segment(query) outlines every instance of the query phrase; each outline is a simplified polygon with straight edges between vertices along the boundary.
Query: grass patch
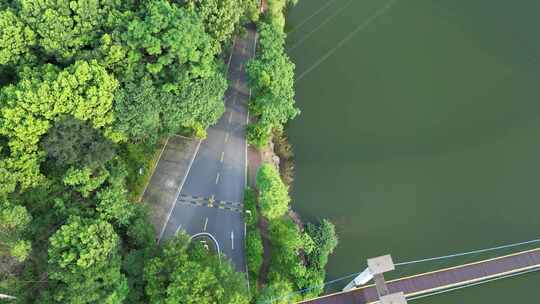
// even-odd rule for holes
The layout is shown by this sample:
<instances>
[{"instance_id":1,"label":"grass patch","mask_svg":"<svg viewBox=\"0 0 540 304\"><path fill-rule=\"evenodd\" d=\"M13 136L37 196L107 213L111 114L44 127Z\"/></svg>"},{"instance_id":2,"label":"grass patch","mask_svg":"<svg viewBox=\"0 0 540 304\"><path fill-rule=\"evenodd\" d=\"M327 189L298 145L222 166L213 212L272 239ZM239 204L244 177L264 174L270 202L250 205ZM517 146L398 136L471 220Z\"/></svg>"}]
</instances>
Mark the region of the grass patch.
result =
<instances>
[{"instance_id":1,"label":"grass patch","mask_svg":"<svg viewBox=\"0 0 540 304\"><path fill-rule=\"evenodd\" d=\"M126 187L128 191L128 196L131 201L139 201L156 165L162 149L166 142L166 138L162 138L156 145L134 144L128 143L121 146L119 153L121 157L125 162L128 173L126 180Z\"/></svg>"}]
</instances>

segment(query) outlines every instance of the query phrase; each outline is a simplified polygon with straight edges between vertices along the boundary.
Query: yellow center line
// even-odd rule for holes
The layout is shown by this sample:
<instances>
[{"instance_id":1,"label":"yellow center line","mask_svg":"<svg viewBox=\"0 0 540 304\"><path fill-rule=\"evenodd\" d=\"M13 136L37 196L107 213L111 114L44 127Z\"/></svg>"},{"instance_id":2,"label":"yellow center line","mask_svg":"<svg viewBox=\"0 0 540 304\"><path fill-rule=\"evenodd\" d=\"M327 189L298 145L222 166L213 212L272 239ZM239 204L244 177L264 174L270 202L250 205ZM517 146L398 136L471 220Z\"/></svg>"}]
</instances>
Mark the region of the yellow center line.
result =
<instances>
[{"instance_id":1,"label":"yellow center line","mask_svg":"<svg viewBox=\"0 0 540 304\"><path fill-rule=\"evenodd\" d=\"M222 151L221 155L220 162L223 162L224 158L224 151Z\"/></svg>"}]
</instances>

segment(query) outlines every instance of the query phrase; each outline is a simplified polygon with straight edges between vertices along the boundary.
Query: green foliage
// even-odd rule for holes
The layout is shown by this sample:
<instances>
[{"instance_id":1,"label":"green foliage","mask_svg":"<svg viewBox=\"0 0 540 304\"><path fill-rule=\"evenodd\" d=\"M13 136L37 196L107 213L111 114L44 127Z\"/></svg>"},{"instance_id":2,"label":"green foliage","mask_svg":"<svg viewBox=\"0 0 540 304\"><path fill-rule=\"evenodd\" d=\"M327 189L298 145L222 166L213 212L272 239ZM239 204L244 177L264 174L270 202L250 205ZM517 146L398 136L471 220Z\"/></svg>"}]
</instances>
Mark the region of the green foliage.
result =
<instances>
[{"instance_id":1,"label":"green foliage","mask_svg":"<svg viewBox=\"0 0 540 304\"><path fill-rule=\"evenodd\" d=\"M30 28L23 23L12 9L6 9L0 12L0 65L11 64L15 64L19 63L21 59L25 58L28 59L31 47L35 46L35 34Z\"/></svg>"},{"instance_id":2,"label":"green foliage","mask_svg":"<svg viewBox=\"0 0 540 304\"><path fill-rule=\"evenodd\" d=\"M263 247L261 234L258 225L259 217L257 209L257 200L255 191L247 187L244 194L244 219L247 228L246 243L246 258L249 271L249 276L253 278L258 278L263 259Z\"/></svg>"},{"instance_id":3,"label":"green foliage","mask_svg":"<svg viewBox=\"0 0 540 304\"><path fill-rule=\"evenodd\" d=\"M147 283L146 290L151 303L180 303L193 304L228 303L233 304L250 303L247 294L245 280L241 273L235 273L228 261L220 263L217 256L211 255L199 244L195 243L190 245L187 236L182 233L165 244L159 255L149 261L145 267L144 276Z\"/></svg>"},{"instance_id":4,"label":"green foliage","mask_svg":"<svg viewBox=\"0 0 540 304\"><path fill-rule=\"evenodd\" d=\"M10 255L20 262L23 262L28 256L31 249L31 243L28 241L23 239L23 233L27 230L32 219L32 217L24 206L17 205L7 201L0 201L0 253L7 250Z\"/></svg>"},{"instance_id":5,"label":"green foliage","mask_svg":"<svg viewBox=\"0 0 540 304\"><path fill-rule=\"evenodd\" d=\"M159 137L161 122L160 117L162 102L162 94L155 87L150 79L146 77L139 82L127 82L121 89L117 91L114 100L114 111L116 119L115 128L125 134L130 142L151 144L156 142Z\"/></svg>"},{"instance_id":6,"label":"green foliage","mask_svg":"<svg viewBox=\"0 0 540 304\"><path fill-rule=\"evenodd\" d=\"M245 11L244 13L246 18L250 21L255 22L259 20L260 14L260 0L244 0L243 7L244 5Z\"/></svg>"},{"instance_id":7,"label":"green foliage","mask_svg":"<svg viewBox=\"0 0 540 304\"><path fill-rule=\"evenodd\" d=\"M246 133L248 143L260 149L264 148L269 142L271 137L271 133L272 129L267 125L256 123L248 125L246 130L247 134Z\"/></svg>"},{"instance_id":8,"label":"green foliage","mask_svg":"<svg viewBox=\"0 0 540 304\"><path fill-rule=\"evenodd\" d=\"M194 10L176 5L164 0L150 0L146 5L142 18L136 18L127 25L127 32L122 35L122 39L126 42L130 50L128 55L129 61L129 68L136 69L136 65L142 62L148 72L170 86L176 86L186 80L200 77L205 78L213 73L214 57L216 51L212 48L210 36L206 33L201 19Z\"/></svg>"},{"instance_id":9,"label":"green foliage","mask_svg":"<svg viewBox=\"0 0 540 304\"><path fill-rule=\"evenodd\" d=\"M231 38L231 36L234 31L235 27L239 22L241 17L244 12L242 7L243 3L242 1L234 0L190 0L187 2L194 4L197 12L202 19L205 26L206 32L210 34L215 41L214 45L219 49L221 43Z\"/></svg>"},{"instance_id":10,"label":"green foliage","mask_svg":"<svg viewBox=\"0 0 540 304\"><path fill-rule=\"evenodd\" d=\"M221 73L216 72L207 78L194 80L184 87L180 93L176 96L170 96L162 105L163 110L162 115L164 122L164 127L168 134L175 133L184 128L192 128L196 130L204 129L217 122L225 110L223 98L228 83Z\"/></svg>"},{"instance_id":11,"label":"green foliage","mask_svg":"<svg viewBox=\"0 0 540 304\"><path fill-rule=\"evenodd\" d=\"M270 283L265 286L261 291L256 299L256 303L259 304L273 303L278 304L287 304L294 303L301 300L301 299L298 295L294 293L293 286L287 279L282 278L279 274L275 274L270 280Z\"/></svg>"},{"instance_id":12,"label":"green foliage","mask_svg":"<svg viewBox=\"0 0 540 304\"><path fill-rule=\"evenodd\" d=\"M271 220L283 216L287 211L289 207L290 198L288 194L288 188L281 180L278 170L272 164L263 164L258 171L256 181L259 192L259 201L262 215Z\"/></svg>"},{"instance_id":13,"label":"green foliage","mask_svg":"<svg viewBox=\"0 0 540 304\"><path fill-rule=\"evenodd\" d=\"M306 232L307 232L315 244L314 249L309 255L309 260L311 265L316 268L323 270L326 265L328 260L328 256L331 254L338 243L338 239L335 230L335 226L331 222L324 218L319 225L314 225L310 223L307 224Z\"/></svg>"},{"instance_id":14,"label":"green foliage","mask_svg":"<svg viewBox=\"0 0 540 304\"><path fill-rule=\"evenodd\" d=\"M130 246L130 248L145 249L147 250L154 249L155 243L155 235L154 226L150 223L149 218L149 209L148 205L139 203L133 203L133 211L130 223L127 228L126 234L127 236L126 240L126 244Z\"/></svg>"},{"instance_id":15,"label":"green foliage","mask_svg":"<svg viewBox=\"0 0 540 304\"><path fill-rule=\"evenodd\" d=\"M250 228L256 228L258 221L257 201L256 193L252 188L247 188L244 193L244 218L246 225Z\"/></svg>"},{"instance_id":16,"label":"green foliage","mask_svg":"<svg viewBox=\"0 0 540 304\"><path fill-rule=\"evenodd\" d=\"M86 122L85 122L69 116L55 122L43 139L43 149L45 150L47 157L51 159L57 167L64 168L71 166L95 168L103 165L115 155L115 151L112 142L104 137L101 133Z\"/></svg>"},{"instance_id":17,"label":"green foliage","mask_svg":"<svg viewBox=\"0 0 540 304\"><path fill-rule=\"evenodd\" d=\"M10 155L4 159L0 159L0 180L6 181L2 184L4 192L12 192L18 183L23 189L42 183L42 176L39 170L40 163L43 158L44 153L40 148L39 142L41 138L48 130L53 121L67 114L71 115L80 120L89 122L94 128L102 130L111 139L118 140L122 138L121 134L114 132L110 127L113 121L112 108L113 93L117 86L116 80L111 76L95 61L78 61L61 71L55 66L48 64L34 68L24 67L19 74L20 81L16 84L3 87L0 93L0 134L6 137L9 141Z\"/></svg>"},{"instance_id":18,"label":"green foliage","mask_svg":"<svg viewBox=\"0 0 540 304\"><path fill-rule=\"evenodd\" d=\"M49 278L56 281L56 286L51 290L52 298L57 303L122 303L128 292L127 280L124 275L120 272L119 239L113 228L109 223L99 220L82 219L77 217L73 217L50 238L50 244L48 252Z\"/></svg>"},{"instance_id":19,"label":"green foliage","mask_svg":"<svg viewBox=\"0 0 540 304\"><path fill-rule=\"evenodd\" d=\"M78 51L92 44L107 28L109 20L113 18L116 11L120 6L123 1L117 0L107 0L103 1L93 0L89 1L85 0L18 0L17 3L20 18L35 32L40 45L47 54L53 55L62 61L70 58Z\"/></svg>"},{"instance_id":20,"label":"green foliage","mask_svg":"<svg viewBox=\"0 0 540 304\"><path fill-rule=\"evenodd\" d=\"M250 102L250 111L258 117L258 121L248 130L249 140L259 147L267 143L270 137L272 129L281 129L285 123L299 114L299 110L294 106L294 65L286 54L284 49L285 35L282 28L270 23L260 22L258 27L260 35L260 54L254 59L249 62L246 67L252 92L252 98Z\"/></svg>"},{"instance_id":21,"label":"green foliage","mask_svg":"<svg viewBox=\"0 0 540 304\"><path fill-rule=\"evenodd\" d=\"M263 246L260 232L258 228L248 231L246 238L246 255L247 265L251 276L255 277L255 278L259 276L260 269L262 265L263 259Z\"/></svg>"},{"instance_id":22,"label":"green foliage","mask_svg":"<svg viewBox=\"0 0 540 304\"><path fill-rule=\"evenodd\" d=\"M272 244L272 249L271 272L286 275L285 277L295 280L304 276L306 270L305 266L299 257L299 251L303 245L303 238L295 223L287 217L283 219L277 220L271 222L269 231L270 235L270 240Z\"/></svg>"},{"instance_id":23,"label":"green foliage","mask_svg":"<svg viewBox=\"0 0 540 304\"><path fill-rule=\"evenodd\" d=\"M72 167L67 170L66 174L63 179L64 184L72 187L84 197L88 198L92 192L99 188L106 180L109 176L109 172L105 169L101 167L94 171L90 168L86 167L87 168L77 169Z\"/></svg>"},{"instance_id":24,"label":"green foliage","mask_svg":"<svg viewBox=\"0 0 540 304\"><path fill-rule=\"evenodd\" d=\"M118 186L112 186L101 190L96 194L97 202L96 210L99 212L101 218L106 221L113 222L121 226L125 226L129 224L134 212L134 205L127 200L125 190Z\"/></svg>"},{"instance_id":25,"label":"green foliage","mask_svg":"<svg viewBox=\"0 0 540 304\"><path fill-rule=\"evenodd\" d=\"M130 200L135 201L139 199L143 192L146 185L150 178L152 170L158 160L159 155L165 142L154 145L141 143L139 144L126 143L121 145L119 151L119 155L123 161L123 165L125 165L126 175L126 188L128 191ZM140 172L142 167L142 175Z\"/></svg>"}]
</instances>

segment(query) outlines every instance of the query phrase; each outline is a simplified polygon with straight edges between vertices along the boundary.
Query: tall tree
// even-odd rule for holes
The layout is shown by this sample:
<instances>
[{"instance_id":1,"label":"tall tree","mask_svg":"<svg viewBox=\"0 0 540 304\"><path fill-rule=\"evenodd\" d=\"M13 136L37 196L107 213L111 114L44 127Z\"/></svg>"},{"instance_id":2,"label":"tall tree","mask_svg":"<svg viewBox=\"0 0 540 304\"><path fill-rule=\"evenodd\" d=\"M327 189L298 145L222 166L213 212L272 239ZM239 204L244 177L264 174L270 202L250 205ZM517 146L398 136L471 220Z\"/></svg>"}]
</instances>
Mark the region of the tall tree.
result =
<instances>
[{"instance_id":1,"label":"tall tree","mask_svg":"<svg viewBox=\"0 0 540 304\"><path fill-rule=\"evenodd\" d=\"M76 54L76 52L85 47L89 46L108 28L108 24L114 20L114 15L120 7L123 2L119 0L16 0L20 18L33 29L39 40L39 44L47 54L53 55L62 61L70 58Z\"/></svg>"},{"instance_id":2,"label":"tall tree","mask_svg":"<svg viewBox=\"0 0 540 304\"><path fill-rule=\"evenodd\" d=\"M28 228L31 221L31 216L28 212L25 207L11 203L8 201L0 201L0 252L7 252L18 261L21 262L27 258L31 248L31 243L28 241L23 239L23 233Z\"/></svg>"},{"instance_id":3,"label":"tall tree","mask_svg":"<svg viewBox=\"0 0 540 304\"><path fill-rule=\"evenodd\" d=\"M144 77L140 82L127 82L124 87L117 91L114 101L114 110L116 119L115 128L124 133L131 142L142 143L140 142L153 143L157 141L161 131L161 109L166 103L162 100L169 100L162 95L166 94L159 91L148 77Z\"/></svg>"},{"instance_id":4,"label":"tall tree","mask_svg":"<svg viewBox=\"0 0 540 304\"><path fill-rule=\"evenodd\" d=\"M244 276L240 273L236 273L228 261L219 262L218 257L210 254L199 243L190 244L186 235L180 234L165 245L159 255L148 262L145 268L145 279L147 283L146 291L152 303L159 303L174 304L178 303L193 304L227 303L232 304L249 304Z\"/></svg>"},{"instance_id":5,"label":"tall tree","mask_svg":"<svg viewBox=\"0 0 540 304\"><path fill-rule=\"evenodd\" d=\"M140 73L139 66L144 67L149 74L154 76L158 81L166 86L168 91L178 89L178 85L193 78L204 77L208 76L215 72L213 67L215 51L211 46L211 38L204 30L204 26L201 19L192 8L182 7L164 0L149 0L143 12L142 18L137 17L128 24L126 32L121 35L129 49L127 69ZM128 76L134 73L128 72Z\"/></svg>"},{"instance_id":6,"label":"tall tree","mask_svg":"<svg viewBox=\"0 0 540 304\"><path fill-rule=\"evenodd\" d=\"M206 31L211 35L214 41L214 46L220 50L220 44L230 38L240 20L240 18L244 12L243 1L235 0L189 0L190 3L194 4L198 13L201 17L205 26Z\"/></svg>"},{"instance_id":7,"label":"tall tree","mask_svg":"<svg viewBox=\"0 0 540 304\"><path fill-rule=\"evenodd\" d=\"M103 165L115 155L115 151L112 142L103 136L101 132L93 128L89 123L76 119L71 116L67 116L55 122L43 139L43 147L47 156L55 163L57 167L66 168L71 166L96 168Z\"/></svg>"},{"instance_id":8,"label":"tall tree","mask_svg":"<svg viewBox=\"0 0 540 304\"><path fill-rule=\"evenodd\" d=\"M19 74L20 81L15 85L10 85L2 88L0 94L0 135L7 137L10 150L9 156L0 160L0 177L1 185L0 192L13 192L18 184L24 189L36 185L42 181L39 165L45 154L38 143L43 135L46 134L53 121L67 114L71 115L80 120L89 122L93 128L101 129L108 138L116 141L123 138L123 134L114 131L111 126L114 120L112 109L113 94L118 85L116 80L102 67L95 61L78 61L63 70L49 64L34 68L24 67Z\"/></svg>"},{"instance_id":9,"label":"tall tree","mask_svg":"<svg viewBox=\"0 0 540 304\"><path fill-rule=\"evenodd\" d=\"M11 64L15 64L19 63L21 59L25 58L28 59L30 55L30 48L34 46L36 42L35 39L35 34L29 27L24 24L12 9L10 8L0 11L0 65Z\"/></svg>"},{"instance_id":10,"label":"tall tree","mask_svg":"<svg viewBox=\"0 0 540 304\"><path fill-rule=\"evenodd\" d=\"M273 24L265 23L260 23L260 54L254 59L250 61L246 67L250 85L253 89L253 94L250 103L250 111L258 117L258 121L250 127L248 136L251 142L259 146L263 146L269 137L272 129L281 129L287 121L294 118L300 111L295 107L294 94L294 65L285 53L284 49L285 35L282 29Z\"/></svg>"},{"instance_id":11,"label":"tall tree","mask_svg":"<svg viewBox=\"0 0 540 304\"><path fill-rule=\"evenodd\" d=\"M128 293L127 280L120 271L121 263L119 252L119 239L113 228L109 223L100 220L84 219L77 217L73 217L49 238L50 244L48 252L49 276L55 284L51 290L52 298L57 303L121 303Z\"/></svg>"}]
</instances>

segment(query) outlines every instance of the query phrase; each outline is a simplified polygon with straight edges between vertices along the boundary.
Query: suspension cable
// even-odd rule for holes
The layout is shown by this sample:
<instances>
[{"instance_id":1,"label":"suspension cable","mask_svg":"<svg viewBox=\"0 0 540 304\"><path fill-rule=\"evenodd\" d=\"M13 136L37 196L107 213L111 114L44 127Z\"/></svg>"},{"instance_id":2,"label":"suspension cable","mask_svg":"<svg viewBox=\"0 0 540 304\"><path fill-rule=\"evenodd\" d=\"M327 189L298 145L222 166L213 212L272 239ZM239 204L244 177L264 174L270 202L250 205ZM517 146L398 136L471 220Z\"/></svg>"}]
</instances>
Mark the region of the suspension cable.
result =
<instances>
[{"instance_id":1,"label":"suspension cable","mask_svg":"<svg viewBox=\"0 0 540 304\"><path fill-rule=\"evenodd\" d=\"M412 301L418 299L420 299L435 295L442 294L447 292L454 291L462 289L479 285L495 281L502 279L509 278L517 276L534 272L539 271L540 271L540 267L536 268L530 269L529 270L523 271L494 278L474 283L469 284L462 286L451 288L423 295L416 296L408 299L408 301Z\"/></svg>"},{"instance_id":2,"label":"suspension cable","mask_svg":"<svg viewBox=\"0 0 540 304\"><path fill-rule=\"evenodd\" d=\"M533 244L540 242L540 239L536 239L532 240L518 243L508 244L500 246L490 248L475 250L467 252L457 253L449 255L442 256L422 259L410 261L395 263L395 266L400 266L419 263L428 261L432 261L445 259L449 258L460 257L475 254L482 253L504 249L516 247L523 245Z\"/></svg>"},{"instance_id":3,"label":"suspension cable","mask_svg":"<svg viewBox=\"0 0 540 304\"><path fill-rule=\"evenodd\" d=\"M396 266L400 266L419 263L428 261L432 261L464 256L480 253L490 252L502 249L512 248L524 245L528 245L538 243L540 243L540 239L534 239L532 240L504 245L483 249L476 250L448 255L417 260L409 261L405 262L395 263ZM360 274L360 272L355 272L326 282L321 284L311 286L297 291L291 292L283 296L269 300L268 300L263 303L273 303L276 301L285 299L289 298L294 295L303 293L314 289L320 287L326 287L326 286L349 278L354 277ZM500 277L499 278L511 277L511 275ZM488 280L481 282L490 282ZM540 269L535 268L535 271Z\"/></svg>"},{"instance_id":4,"label":"suspension cable","mask_svg":"<svg viewBox=\"0 0 540 304\"><path fill-rule=\"evenodd\" d=\"M332 0L328 1L313 13L311 15L304 19L295 26L292 30L287 33L287 35L290 35L296 31L300 28L312 18L317 15L336 1L337 0Z\"/></svg>"}]
</instances>

